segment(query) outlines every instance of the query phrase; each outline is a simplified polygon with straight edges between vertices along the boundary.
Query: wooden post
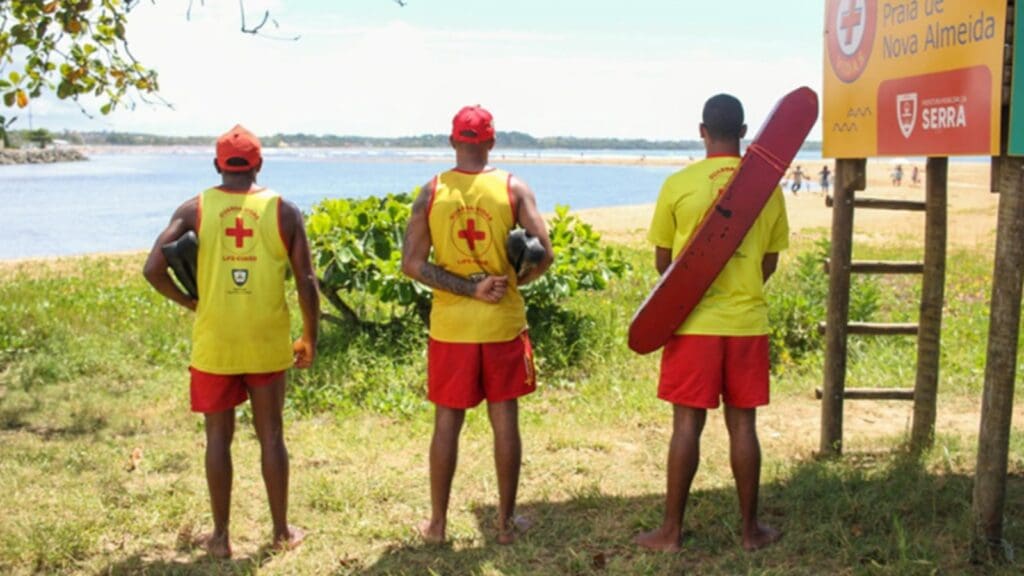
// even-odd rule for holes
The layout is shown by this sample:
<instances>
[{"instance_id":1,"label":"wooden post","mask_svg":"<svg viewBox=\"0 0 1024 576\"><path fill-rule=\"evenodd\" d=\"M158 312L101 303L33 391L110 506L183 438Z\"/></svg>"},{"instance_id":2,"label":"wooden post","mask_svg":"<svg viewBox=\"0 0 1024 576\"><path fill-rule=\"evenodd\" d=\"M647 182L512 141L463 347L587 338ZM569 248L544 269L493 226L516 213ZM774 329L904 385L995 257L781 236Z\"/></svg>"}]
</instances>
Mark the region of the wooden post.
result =
<instances>
[{"instance_id":1,"label":"wooden post","mask_svg":"<svg viewBox=\"0 0 1024 576\"><path fill-rule=\"evenodd\" d=\"M996 250L987 356L976 473L973 494L973 512L975 524L973 553L977 556L1002 551L1003 515L1006 493L1006 481L1012 413L1024 274L1024 158L1002 158Z\"/></svg>"},{"instance_id":2,"label":"wooden post","mask_svg":"<svg viewBox=\"0 0 1024 576\"><path fill-rule=\"evenodd\" d=\"M926 172L926 218L924 272L922 287L919 322L917 368L914 401L914 413L911 440L911 450L917 453L933 444L937 411L937 397L940 361L942 315L944 300L945 270L947 235L947 200L948 158L928 158Z\"/></svg>"},{"instance_id":3,"label":"wooden post","mask_svg":"<svg viewBox=\"0 0 1024 576\"><path fill-rule=\"evenodd\" d=\"M866 159L841 159L836 161L829 282L830 283L825 340L826 350L823 388L820 451L822 455L839 455L842 451L843 419L843 408L847 354L847 328L849 308L853 226L853 203L856 190L864 190L866 177Z\"/></svg>"}]
</instances>

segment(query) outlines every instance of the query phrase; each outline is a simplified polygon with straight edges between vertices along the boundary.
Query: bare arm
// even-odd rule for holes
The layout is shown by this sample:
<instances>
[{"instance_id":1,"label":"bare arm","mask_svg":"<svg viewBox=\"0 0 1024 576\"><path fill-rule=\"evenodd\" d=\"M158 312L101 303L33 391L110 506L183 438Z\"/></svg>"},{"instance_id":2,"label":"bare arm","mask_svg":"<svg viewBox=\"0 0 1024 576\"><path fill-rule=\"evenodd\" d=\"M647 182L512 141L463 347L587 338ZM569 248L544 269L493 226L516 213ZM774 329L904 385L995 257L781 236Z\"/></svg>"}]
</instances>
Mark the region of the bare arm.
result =
<instances>
[{"instance_id":1,"label":"bare arm","mask_svg":"<svg viewBox=\"0 0 1024 576\"><path fill-rule=\"evenodd\" d=\"M176 209L168 225L158 236L147 258L143 272L146 279L157 291L175 303L194 311L196 308L197 302L178 288L168 273L168 264L161 248L165 244L175 241L188 231L196 231L199 200L198 196L188 200Z\"/></svg>"},{"instance_id":2,"label":"bare arm","mask_svg":"<svg viewBox=\"0 0 1024 576\"><path fill-rule=\"evenodd\" d=\"M293 346L295 354L295 365L299 368L309 368L315 358L318 336L320 309L320 299L317 282L301 211L293 203L282 201L280 215L283 235L287 240L287 249L292 270L295 278L298 298L303 318L303 335Z\"/></svg>"},{"instance_id":3,"label":"bare arm","mask_svg":"<svg viewBox=\"0 0 1024 576\"><path fill-rule=\"evenodd\" d=\"M433 190L432 182L423 187L414 202L403 245L402 270L405 275L432 288L492 303L500 301L507 289L507 278L500 276L488 276L478 282L455 275L428 261L431 245L427 211Z\"/></svg>"},{"instance_id":4,"label":"bare arm","mask_svg":"<svg viewBox=\"0 0 1024 576\"><path fill-rule=\"evenodd\" d=\"M763 281L766 283L776 270L778 265L779 255L778 253L766 253L762 260L762 269Z\"/></svg>"},{"instance_id":5,"label":"bare arm","mask_svg":"<svg viewBox=\"0 0 1024 576\"><path fill-rule=\"evenodd\" d=\"M551 265L555 259L549 235L544 221L537 207L535 194L526 183L513 176L509 183L511 195L515 202L516 220L532 236L538 238L545 250L544 258L521 277L516 280L519 286L525 285L541 276Z\"/></svg>"},{"instance_id":6,"label":"bare arm","mask_svg":"<svg viewBox=\"0 0 1024 576\"><path fill-rule=\"evenodd\" d=\"M664 274L672 262L671 248L655 247L655 266L660 276Z\"/></svg>"}]
</instances>

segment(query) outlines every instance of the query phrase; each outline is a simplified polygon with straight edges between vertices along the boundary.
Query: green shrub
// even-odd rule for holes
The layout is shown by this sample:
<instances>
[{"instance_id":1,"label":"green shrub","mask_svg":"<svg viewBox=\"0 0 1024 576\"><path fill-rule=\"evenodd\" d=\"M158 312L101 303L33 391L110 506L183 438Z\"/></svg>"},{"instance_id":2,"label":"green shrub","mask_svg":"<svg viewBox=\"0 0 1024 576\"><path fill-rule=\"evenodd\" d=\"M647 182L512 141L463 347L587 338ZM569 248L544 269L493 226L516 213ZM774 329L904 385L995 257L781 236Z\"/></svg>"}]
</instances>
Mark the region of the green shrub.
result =
<instances>
[{"instance_id":1,"label":"green shrub","mask_svg":"<svg viewBox=\"0 0 1024 576\"><path fill-rule=\"evenodd\" d=\"M607 288L610 279L622 277L629 269L621 253L613 247L601 245L600 235L589 225L570 213L568 206L557 206L555 216L549 221L549 231L555 256L555 262L544 275L521 289L527 304L527 318L533 343L545 369L559 371L579 365L592 342L598 341L594 311L583 311L565 306L566 300L583 291L599 291Z\"/></svg>"},{"instance_id":2,"label":"green shrub","mask_svg":"<svg viewBox=\"0 0 1024 576\"><path fill-rule=\"evenodd\" d=\"M823 339L818 330L819 323L825 320L830 279L823 269L823 263L830 253L830 242L825 238L815 243L815 249L799 254L796 267L784 267L768 284L769 317L772 365L777 370L791 364L798 364L821 349ZM878 282L874 277L852 277L849 313L849 321L868 321L879 310L881 293Z\"/></svg>"},{"instance_id":3,"label":"green shrub","mask_svg":"<svg viewBox=\"0 0 1024 576\"><path fill-rule=\"evenodd\" d=\"M424 319L429 310L429 290L405 277L401 271L401 254L404 231L411 212L412 195L400 194L356 200L344 199L327 199L313 206L307 221L309 241L321 282L321 291L344 322L364 326L368 322L385 323L402 319L414 312Z\"/></svg>"},{"instance_id":4,"label":"green shrub","mask_svg":"<svg viewBox=\"0 0 1024 576\"><path fill-rule=\"evenodd\" d=\"M294 398L296 407L306 411L336 405L346 398L361 406L383 407L386 412L407 412L415 406L407 400L422 388L422 355L414 352L423 348L431 301L431 290L405 277L401 270L402 244L413 198L409 193L357 200L329 198L314 206L308 216L307 228L322 293L332 309L323 316L345 335L326 335L318 364L303 383L307 390ZM609 338L596 338L593 311L567 305L567 301L578 293L605 289L610 279L624 275L629 268L618 250L601 245L599 234L564 206L559 206L548 224L556 261L543 277L521 289L527 304L527 319L540 368L548 375L575 367L586 360L588 346L609 344Z\"/></svg>"}]
</instances>

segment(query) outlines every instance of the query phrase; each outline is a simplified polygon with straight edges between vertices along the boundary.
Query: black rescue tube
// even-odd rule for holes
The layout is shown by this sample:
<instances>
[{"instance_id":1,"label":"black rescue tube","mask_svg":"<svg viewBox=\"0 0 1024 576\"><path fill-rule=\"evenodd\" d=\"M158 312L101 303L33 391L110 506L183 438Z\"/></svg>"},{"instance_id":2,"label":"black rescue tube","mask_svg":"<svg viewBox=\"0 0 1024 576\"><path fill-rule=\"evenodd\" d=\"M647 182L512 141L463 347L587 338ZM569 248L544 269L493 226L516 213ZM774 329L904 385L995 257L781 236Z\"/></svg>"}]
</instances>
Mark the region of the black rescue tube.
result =
<instances>
[{"instance_id":1,"label":"black rescue tube","mask_svg":"<svg viewBox=\"0 0 1024 576\"><path fill-rule=\"evenodd\" d=\"M198 246L198 239L194 231L188 231L176 240L160 247L171 270L179 283L192 298L198 300L198 295L196 275Z\"/></svg>"},{"instance_id":2,"label":"black rescue tube","mask_svg":"<svg viewBox=\"0 0 1024 576\"><path fill-rule=\"evenodd\" d=\"M542 261L545 255L545 249L538 238L530 235L526 230L519 228L510 231L506 245L508 259L519 276Z\"/></svg>"}]
</instances>

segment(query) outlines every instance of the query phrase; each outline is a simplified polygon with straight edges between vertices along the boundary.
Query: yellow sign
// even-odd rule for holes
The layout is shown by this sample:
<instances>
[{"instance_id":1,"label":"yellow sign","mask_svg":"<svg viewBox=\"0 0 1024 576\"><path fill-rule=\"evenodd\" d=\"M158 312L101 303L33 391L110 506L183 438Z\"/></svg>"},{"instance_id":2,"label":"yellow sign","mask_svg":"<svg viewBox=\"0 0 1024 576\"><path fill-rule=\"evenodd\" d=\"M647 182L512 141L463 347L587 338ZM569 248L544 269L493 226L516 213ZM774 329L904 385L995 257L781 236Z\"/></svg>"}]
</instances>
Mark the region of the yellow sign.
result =
<instances>
[{"instance_id":1,"label":"yellow sign","mask_svg":"<svg viewBox=\"0 0 1024 576\"><path fill-rule=\"evenodd\" d=\"M832 158L857 158L879 156L900 156L999 155L1000 119L1003 57L1007 0L826 0L823 135L823 155Z\"/></svg>"}]
</instances>

